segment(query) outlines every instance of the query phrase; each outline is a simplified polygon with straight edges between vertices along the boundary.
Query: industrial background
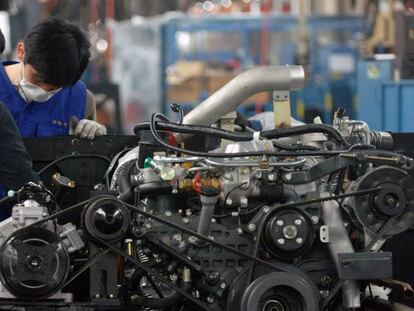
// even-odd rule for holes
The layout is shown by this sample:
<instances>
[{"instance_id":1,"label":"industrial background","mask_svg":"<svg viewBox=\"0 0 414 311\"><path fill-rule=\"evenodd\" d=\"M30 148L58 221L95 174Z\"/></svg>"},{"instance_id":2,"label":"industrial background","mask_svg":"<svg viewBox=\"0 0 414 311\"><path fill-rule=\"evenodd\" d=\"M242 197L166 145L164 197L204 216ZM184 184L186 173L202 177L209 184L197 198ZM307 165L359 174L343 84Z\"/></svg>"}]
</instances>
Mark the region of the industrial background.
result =
<instances>
[{"instance_id":1,"label":"industrial background","mask_svg":"<svg viewBox=\"0 0 414 311\"><path fill-rule=\"evenodd\" d=\"M309 0L300 5L301 0L221 0L201 1L179 0L41 0L10 0L1 2L0 26L7 38L5 59L10 57L17 43L34 24L46 16L59 15L78 23L88 30L93 49L92 61L83 79L95 94L98 107L98 120L109 127L111 133L130 133L136 123L147 119L151 113L158 111L167 112L169 103L181 103L187 112L244 70L261 65L301 64L306 66L307 82L303 91L292 93L292 113L297 119L308 122L318 115L326 122L331 122L332 111L340 107L346 109L349 116L365 120L371 128L379 130L408 131L414 130L414 124L410 121L414 115L409 98L414 89L410 79L413 75L412 55L414 46L411 26L414 22L412 10L413 1L375 0L371 1ZM248 99L240 109L247 116L270 109L270 94L263 93Z\"/></svg>"}]
</instances>

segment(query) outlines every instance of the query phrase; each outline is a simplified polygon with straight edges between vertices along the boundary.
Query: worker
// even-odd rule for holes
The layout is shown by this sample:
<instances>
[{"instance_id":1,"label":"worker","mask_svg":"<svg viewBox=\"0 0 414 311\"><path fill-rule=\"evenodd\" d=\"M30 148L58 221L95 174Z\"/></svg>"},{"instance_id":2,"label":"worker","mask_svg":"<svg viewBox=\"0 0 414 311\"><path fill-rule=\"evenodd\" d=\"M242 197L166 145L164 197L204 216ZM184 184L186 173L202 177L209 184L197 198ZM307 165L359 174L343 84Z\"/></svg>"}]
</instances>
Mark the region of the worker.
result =
<instances>
[{"instance_id":1,"label":"worker","mask_svg":"<svg viewBox=\"0 0 414 311\"><path fill-rule=\"evenodd\" d=\"M90 44L86 35L80 28L60 18L52 17L44 20L34 27L17 46L17 56L20 62L7 61L0 65L0 101L4 102L11 113L23 137L44 137L74 134L84 138L93 139L97 136L106 135L106 128L95 121L96 113L93 95L79 79L88 65L90 54L89 50Z\"/></svg>"}]
</instances>

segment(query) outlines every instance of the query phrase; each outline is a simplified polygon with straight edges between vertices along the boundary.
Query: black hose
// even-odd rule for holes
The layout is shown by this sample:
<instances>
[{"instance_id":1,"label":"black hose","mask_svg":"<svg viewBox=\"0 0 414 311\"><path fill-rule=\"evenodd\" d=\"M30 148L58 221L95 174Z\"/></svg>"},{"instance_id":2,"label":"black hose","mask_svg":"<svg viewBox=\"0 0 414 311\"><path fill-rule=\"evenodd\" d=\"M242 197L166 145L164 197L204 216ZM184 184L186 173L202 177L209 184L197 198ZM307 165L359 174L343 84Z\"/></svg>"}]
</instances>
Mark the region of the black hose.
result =
<instances>
[{"instance_id":1,"label":"black hose","mask_svg":"<svg viewBox=\"0 0 414 311\"><path fill-rule=\"evenodd\" d=\"M253 134L246 132L234 132L212 127L206 126L193 125L185 124L179 124L168 122L156 121L156 128L159 130L166 130L177 133L189 134L209 136L217 137L234 141L251 141L253 138ZM139 131L146 130L150 129L150 122L143 122L134 127L134 131L137 136Z\"/></svg>"},{"instance_id":2,"label":"black hose","mask_svg":"<svg viewBox=\"0 0 414 311\"><path fill-rule=\"evenodd\" d=\"M261 136L270 139L274 139L293 136L297 136L305 134L316 133L321 133L329 135L333 139L338 143L349 148L349 144L338 130L331 126L323 124L307 124L305 125L298 126L287 128L279 129L275 129L261 132Z\"/></svg>"},{"instance_id":3,"label":"black hose","mask_svg":"<svg viewBox=\"0 0 414 311\"><path fill-rule=\"evenodd\" d=\"M253 138L253 134L246 132L234 132L206 126L183 124L179 124L168 122L156 121L156 128L159 130L166 130L178 133L212 136L235 141L251 141ZM340 132L331 126L322 124L305 124L307 125L297 126L289 128L277 129L260 132L260 136L270 139L275 139L313 133L322 133L327 134L333 138L336 142L348 147L349 145ZM143 122L134 127L135 134L142 130L146 130L150 129L150 122ZM302 150L310 150L305 147L300 146Z\"/></svg>"},{"instance_id":4,"label":"black hose","mask_svg":"<svg viewBox=\"0 0 414 311\"><path fill-rule=\"evenodd\" d=\"M391 134L387 132L375 131L370 131L370 143L375 146L379 149L390 150L394 150L394 145L393 138Z\"/></svg>"},{"instance_id":5,"label":"black hose","mask_svg":"<svg viewBox=\"0 0 414 311\"><path fill-rule=\"evenodd\" d=\"M161 182L152 182L139 185L136 187L136 191L140 193L140 195L160 194L164 194L169 193L172 191L172 185L171 185L164 181L159 181Z\"/></svg>"},{"instance_id":6,"label":"black hose","mask_svg":"<svg viewBox=\"0 0 414 311\"><path fill-rule=\"evenodd\" d=\"M131 171L135 164L135 162L131 162L121 167L120 172L119 170L118 180L119 194L120 192L119 199L121 200L128 203L132 203L134 200L135 196L132 187L130 178L131 174Z\"/></svg>"},{"instance_id":7,"label":"black hose","mask_svg":"<svg viewBox=\"0 0 414 311\"><path fill-rule=\"evenodd\" d=\"M274 147L278 148L279 149L291 151L316 151L320 150L320 148L313 146L307 145L303 145L295 144L291 145L281 144L273 140L272 142Z\"/></svg>"},{"instance_id":8,"label":"black hose","mask_svg":"<svg viewBox=\"0 0 414 311\"><path fill-rule=\"evenodd\" d=\"M159 135L156 128L156 119L159 118L165 119L166 117L160 113L156 113L151 116L150 126L151 132L157 142L161 145L170 150L181 153L196 156L202 157L225 158L243 157L256 156L278 156L285 157L290 156L294 157L307 156L331 156L338 155L345 150L335 151L328 151L320 152L322 151L298 152L285 152L265 151L265 150L249 152L227 153L215 153L201 152L189 150L173 146L164 141Z\"/></svg>"},{"instance_id":9,"label":"black hose","mask_svg":"<svg viewBox=\"0 0 414 311\"><path fill-rule=\"evenodd\" d=\"M171 145L163 140L157 132L157 118L161 118L163 120L168 120L165 116L160 113L156 113L151 116L150 127L151 132L157 142L161 145L168 149L176 152L200 157L223 158L245 157L254 156L304 157L317 156L333 156L348 152L355 148L349 145L338 131L331 126L316 124L312 124L286 129L261 132L270 136L270 137L275 136L282 135L285 130L291 135L297 135L321 131L322 132L330 133L335 139L348 147L348 150L320 151L294 152L283 152L260 150L262 151L229 153L213 153L188 150ZM403 159L411 159L393 152L380 150L359 150L369 153L376 152L385 156L397 156ZM287 136L279 136L283 138Z\"/></svg>"}]
</instances>

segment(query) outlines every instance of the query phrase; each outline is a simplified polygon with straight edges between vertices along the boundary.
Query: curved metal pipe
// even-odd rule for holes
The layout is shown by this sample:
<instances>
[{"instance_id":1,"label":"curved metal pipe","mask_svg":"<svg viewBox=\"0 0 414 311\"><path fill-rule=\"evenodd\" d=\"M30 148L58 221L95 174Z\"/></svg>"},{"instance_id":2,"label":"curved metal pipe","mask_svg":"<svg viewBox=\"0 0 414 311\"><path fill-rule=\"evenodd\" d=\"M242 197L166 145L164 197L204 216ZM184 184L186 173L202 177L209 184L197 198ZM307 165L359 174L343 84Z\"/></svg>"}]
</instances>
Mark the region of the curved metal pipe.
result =
<instances>
[{"instance_id":1,"label":"curved metal pipe","mask_svg":"<svg viewBox=\"0 0 414 311\"><path fill-rule=\"evenodd\" d=\"M251 96L261 92L277 90L297 90L302 88L304 84L305 76L304 70L302 66L265 66L251 69L240 74L196 107L185 116L183 122L185 124L204 125L208 126L212 124L228 113L234 110L247 99ZM177 142L181 142L184 136L177 133L175 137Z\"/></svg>"}]
</instances>

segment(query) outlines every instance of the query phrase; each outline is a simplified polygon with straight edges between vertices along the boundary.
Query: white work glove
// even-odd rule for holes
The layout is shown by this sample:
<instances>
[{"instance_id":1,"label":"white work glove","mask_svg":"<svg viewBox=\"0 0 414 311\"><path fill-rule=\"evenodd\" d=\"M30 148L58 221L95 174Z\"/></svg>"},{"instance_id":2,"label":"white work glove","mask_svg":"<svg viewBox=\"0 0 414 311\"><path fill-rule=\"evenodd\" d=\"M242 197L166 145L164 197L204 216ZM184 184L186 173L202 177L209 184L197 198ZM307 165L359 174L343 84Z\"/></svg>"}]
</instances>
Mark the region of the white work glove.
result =
<instances>
[{"instance_id":1,"label":"white work glove","mask_svg":"<svg viewBox=\"0 0 414 311\"><path fill-rule=\"evenodd\" d=\"M71 125L69 133L70 135L74 135L91 140L98 136L106 135L107 133L106 127L102 125L95 121L86 119L81 119L79 122L76 117L72 117L71 121Z\"/></svg>"}]
</instances>

